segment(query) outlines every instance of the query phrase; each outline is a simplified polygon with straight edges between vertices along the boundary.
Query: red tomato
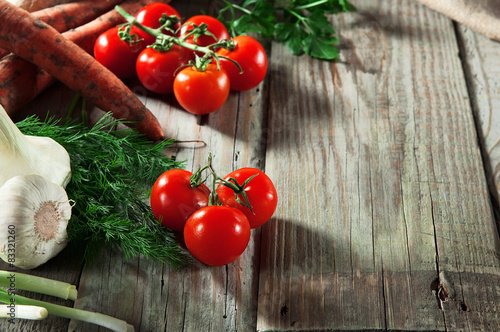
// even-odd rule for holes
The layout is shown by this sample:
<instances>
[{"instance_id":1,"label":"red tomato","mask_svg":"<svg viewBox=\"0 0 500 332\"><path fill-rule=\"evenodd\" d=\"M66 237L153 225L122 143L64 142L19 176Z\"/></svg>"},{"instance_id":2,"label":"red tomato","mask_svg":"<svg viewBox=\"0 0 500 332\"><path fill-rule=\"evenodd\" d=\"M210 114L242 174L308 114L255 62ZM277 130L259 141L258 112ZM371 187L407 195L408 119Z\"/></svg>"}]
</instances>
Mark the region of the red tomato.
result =
<instances>
[{"instance_id":1,"label":"red tomato","mask_svg":"<svg viewBox=\"0 0 500 332\"><path fill-rule=\"evenodd\" d=\"M189 55L184 48L177 45L174 45L169 51L161 52L157 51L152 48L147 48L141 52L138 58L137 57L136 68L137 76L144 87L150 91L160 94L167 94L173 92L173 88L175 76L174 75L178 68L186 64L189 60Z\"/></svg>"},{"instance_id":2,"label":"red tomato","mask_svg":"<svg viewBox=\"0 0 500 332\"><path fill-rule=\"evenodd\" d=\"M242 205L236 201L236 196L234 191L226 186L220 185L217 189L218 196L223 205L239 209L246 215L252 229L260 226L269 220L276 210L278 197L274 185L269 177L263 172L255 168L242 168L228 174L224 179L228 181L232 178L236 179L238 184L242 185L247 179L256 174L259 174L251 179L245 187L244 190L252 207L253 212L247 207ZM244 202L242 195L238 194L240 200Z\"/></svg>"},{"instance_id":3,"label":"red tomato","mask_svg":"<svg viewBox=\"0 0 500 332\"><path fill-rule=\"evenodd\" d=\"M184 229L184 238L186 246L192 255L200 261L206 264L216 266L220 266L228 264L232 262L242 254L248 245L250 237L250 227L247 219L243 213L236 209L224 206L208 206L195 212L188 220Z\"/></svg>"},{"instance_id":4,"label":"red tomato","mask_svg":"<svg viewBox=\"0 0 500 332\"><path fill-rule=\"evenodd\" d=\"M189 112L195 114L205 114L213 112L219 109L225 102L229 94L230 84L227 74L222 70L217 70L216 64L209 64L205 71L200 71L193 67L187 67L181 70L174 79L174 94L177 100L182 107Z\"/></svg>"},{"instance_id":5,"label":"red tomato","mask_svg":"<svg viewBox=\"0 0 500 332\"><path fill-rule=\"evenodd\" d=\"M195 188L191 187L190 182L191 172L179 169L173 169L165 172L158 178L153 186L150 199L152 211L156 219L160 221L164 226L176 231L182 231L189 217L196 211L208 205L209 196L210 190L204 185Z\"/></svg>"},{"instance_id":6,"label":"red tomato","mask_svg":"<svg viewBox=\"0 0 500 332\"><path fill-rule=\"evenodd\" d=\"M252 89L258 85L265 77L267 70L267 56L263 47L257 40L249 36L242 35L236 37L233 39L237 46L231 51L222 48L216 53L222 56L225 56L237 62L241 67L244 72L240 74L238 67L230 61L225 59L220 60L221 67L227 72L230 80L231 90L236 91L244 91Z\"/></svg>"},{"instance_id":7,"label":"red tomato","mask_svg":"<svg viewBox=\"0 0 500 332\"><path fill-rule=\"evenodd\" d=\"M224 24L215 18L207 15L198 15L192 17L185 21L180 31L180 35L183 35L189 31L191 31L193 27L192 24L199 26L203 23L208 25L207 31L213 34L217 39L209 35L203 35L197 38L197 45L204 46L208 46L220 40L225 39L229 39L230 36ZM186 42L193 44L195 44L193 36L187 38ZM196 52L192 51L193 57L195 53L200 57L205 54L201 52Z\"/></svg>"},{"instance_id":8,"label":"red tomato","mask_svg":"<svg viewBox=\"0 0 500 332\"><path fill-rule=\"evenodd\" d=\"M137 13L135 17L138 22L145 26L156 29L162 25L159 21L163 14L170 16L174 15L181 19L181 17L177 11L174 8L167 4L156 2L155 3L151 3L145 6ZM156 38L142 30L138 29L140 30L139 34L141 38L143 38L146 44L149 45L155 42ZM179 23L170 28L175 31L180 28L181 24ZM163 30L165 34L173 35L166 30Z\"/></svg>"},{"instance_id":9,"label":"red tomato","mask_svg":"<svg viewBox=\"0 0 500 332\"><path fill-rule=\"evenodd\" d=\"M111 71L118 77L122 79L129 78L135 76L135 66L136 60L139 54L146 46L143 41L136 43L129 43L119 39L118 32L119 27L114 27L101 34L97 39L94 45L94 56L98 62L99 62ZM132 26L131 34L137 34L138 28Z\"/></svg>"}]
</instances>

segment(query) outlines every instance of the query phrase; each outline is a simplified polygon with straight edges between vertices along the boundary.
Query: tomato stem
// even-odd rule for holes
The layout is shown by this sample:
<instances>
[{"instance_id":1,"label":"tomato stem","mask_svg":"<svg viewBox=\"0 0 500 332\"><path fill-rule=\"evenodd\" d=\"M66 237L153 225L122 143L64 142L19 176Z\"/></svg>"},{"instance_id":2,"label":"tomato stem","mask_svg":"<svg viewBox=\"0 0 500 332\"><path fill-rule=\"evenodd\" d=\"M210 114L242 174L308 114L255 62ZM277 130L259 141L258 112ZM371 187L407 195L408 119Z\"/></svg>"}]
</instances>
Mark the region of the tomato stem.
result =
<instances>
[{"instance_id":1,"label":"tomato stem","mask_svg":"<svg viewBox=\"0 0 500 332\"><path fill-rule=\"evenodd\" d=\"M118 31L118 35L120 39L130 44L134 44L138 43L144 39L140 38L137 34L131 34L131 25L126 23L124 24L119 25Z\"/></svg>"},{"instance_id":2,"label":"tomato stem","mask_svg":"<svg viewBox=\"0 0 500 332\"><path fill-rule=\"evenodd\" d=\"M120 38L125 41L134 40L130 34L131 26L133 25L153 36L156 37L155 43L149 46L159 52L164 52L170 50L174 45L178 45L196 52L205 53L202 57L196 56L195 64L190 64L200 71L206 70L208 64L215 60L217 66L217 70L220 70L220 58L233 62L237 66L240 73L244 73L241 67L236 61L225 56L218 55L215 51L219 48L230 50L234 49L236 45L234 41L225 39L219 40L212 44L207 46L201 46L197 44L197 40L200 36L205 35L212 36L216 41L216 37L212 33L208 31L208 25L204 23L198 26L192 23L188 23L183 26L189 25L193 27L185 34L179 37L175 36L182 27L175 31L170 28L181 21L176 15L169 16L163 15L160 19L161 27L154 29L143 25L136 20L136 18L128 13L119 6L114 7L118 13L124 17L127 23L123 24L125 27L124 31L119 32ZM194 43L190 43L186 42L187 38L193 36ZM165 29L173 33L173 36L162 33Z\"/></svg>"},{"instance_id":3,"label":"tomato stem","mask_svg":"<svg viewBox=\"0 0 500 332\"><path fill-rule=\"evenodd\" d=\"M204 166L203 168L200 168L196 171L193 174L190 178L190 186L193 188L199 187L200 186L206 182L208 178L208 175L203 181L202 179L202 175L204 170L208 168L208 166Z\"/></svg>"},{"instance_id":4,"label":"tomato stem","mask_svg":"<svg viewBox=\"0 0 500 332\"><path fill-rule=\"evenodd\" d=\"M209 198L209 205L219 205L223 204L219 200L216 188L220 185L230 188L235 194L235 200L240 204L250 209L253 215L254 214L253 210L248 198L244 189L252 179L256 177L259 174L255 174L245 180L243 184L239 185L236 179L231 177L227 180L219 176L215 170L212 163L212 155L213 154L209 153L208 158L208 162L205 166L201 167L191 176L190 181L192 188L202 184L207 180L209 176L212 176L212 189ZM203 182L199 182L202 177L202 173L206 170L209 170L209 174L208 174ZM240 194L241 196L243 199L240 198Z\"/></svg>"}]
</instances>

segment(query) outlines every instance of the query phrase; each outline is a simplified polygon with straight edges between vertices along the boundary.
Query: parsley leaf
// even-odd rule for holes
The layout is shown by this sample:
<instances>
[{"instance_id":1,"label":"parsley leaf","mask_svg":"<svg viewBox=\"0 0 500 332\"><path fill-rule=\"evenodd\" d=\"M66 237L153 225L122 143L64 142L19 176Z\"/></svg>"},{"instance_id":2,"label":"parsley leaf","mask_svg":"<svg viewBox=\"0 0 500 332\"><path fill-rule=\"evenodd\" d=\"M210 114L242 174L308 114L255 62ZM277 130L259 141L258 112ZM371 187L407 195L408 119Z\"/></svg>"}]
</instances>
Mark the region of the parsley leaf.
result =
<instances>
[{"instance_id":1,"label":"parsley leaf","mask_svg":"<svg viewBox=\"0 0 500 332\"><path fill-rule=\"evenodd\" d=\"M330 60L338 58L338 50L335 45L339 40L328 18L333 14L337 14L342 12L355 11L355 7L346 0L293 0L286 2L281 2L269 0L255 0L235 1L223 0L225 7L220 10L218 19L224 23L233 36L254 32L259 34L263 38L272 38L283 43L295 55L306 54L319 59Z\"/></svg>"}]
</instances>

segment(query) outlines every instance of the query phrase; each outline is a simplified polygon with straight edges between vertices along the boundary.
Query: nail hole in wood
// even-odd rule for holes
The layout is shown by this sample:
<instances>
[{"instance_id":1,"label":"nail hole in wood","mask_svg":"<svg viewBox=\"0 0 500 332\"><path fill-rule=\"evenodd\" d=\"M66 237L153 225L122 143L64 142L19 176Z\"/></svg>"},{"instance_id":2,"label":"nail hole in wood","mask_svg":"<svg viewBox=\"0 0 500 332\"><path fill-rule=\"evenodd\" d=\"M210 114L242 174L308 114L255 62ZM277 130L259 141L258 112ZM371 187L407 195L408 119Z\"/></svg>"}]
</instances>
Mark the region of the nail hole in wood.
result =
<instances>
[{"instance_id":1,"label":"nail hole in wood","mask_svg":"<svg viewBox=\"0 0 500 332\"><path fill-rule=\"evenodd\" d=\"M281 316L286 316L286 315L288 311L288 309L286 305L285 305L281 307L280 312Z\"/></svg>"},{"instance_id":2,"label":"nail hole in wood","mask_svg":"<svg viewBox=\"0 0 500 332\"><path fill-rule=\"evenodd\" d=\"M441 283L438 287L438 292L437 294L439 299L443 302L447 301L449 294L449 293L446 288Z\"/></svg>"},{"instance_id":3,"label":"nail hole in wood","mask_svg":"<svg viewBox=\"0 0 500 332\"><path fill-rule=\"evenodd\" d=\"M461 302L460 305L460 309L465 312L467 312L469 309L468 305L464 302Z\"/></svg>"}]
</instances>

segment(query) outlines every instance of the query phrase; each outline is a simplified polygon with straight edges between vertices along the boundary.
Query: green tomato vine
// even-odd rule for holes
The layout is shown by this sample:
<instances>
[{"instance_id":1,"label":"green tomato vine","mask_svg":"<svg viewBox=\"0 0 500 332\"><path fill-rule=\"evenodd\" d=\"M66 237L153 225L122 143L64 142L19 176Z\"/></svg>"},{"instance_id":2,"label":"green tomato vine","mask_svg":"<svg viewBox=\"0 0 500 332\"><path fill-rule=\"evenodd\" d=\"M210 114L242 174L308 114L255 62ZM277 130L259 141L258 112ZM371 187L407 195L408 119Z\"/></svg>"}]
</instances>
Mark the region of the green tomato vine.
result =
<instances>
[{"instance_id":1,"label":"green tomato vine","mask_svg":"<svg viewBox=\"0 0 500 332\"><path fill-rule=\"evenodd\" d=\"M129 42L138 42L137 36L130 34L132 25L157 38L153 44L148 46L159 52L166 52L176 45L198 52L205 53L202 57L196 56L195 61L191 61L185 66L192 66L200 71L205 71L209 64L215 61L217 65L217 69L220 70L220 59L222 58L230 61L236 65L241 73L242 71L241 66L235 61L227 57L217 54L215 50L222 48L229 50L234 49L235 45L233 41L224 39L220 40L208 46L202 46L197 43L197 39L203 35L208 35L216 39L214 35L208 31L208 25L204 24L197 25L192 23L185 24L176 30L171 29L175 24L180 23L180 19L176 15L168 16L165 13L160 19L161 26L157 28L151 28L143 25L137 21L135 17L128 13L119 6L114 7L118 13L124 17L127 22L121 25L123 29L119 28L119 37L123 40ZM177 37L177 35L184 26L191 26L183 35ZM192 36L194 43L190 43L185 41ZM167 31L172 34L166 34L162 31Z\"/></svg>"}]
</instances>

